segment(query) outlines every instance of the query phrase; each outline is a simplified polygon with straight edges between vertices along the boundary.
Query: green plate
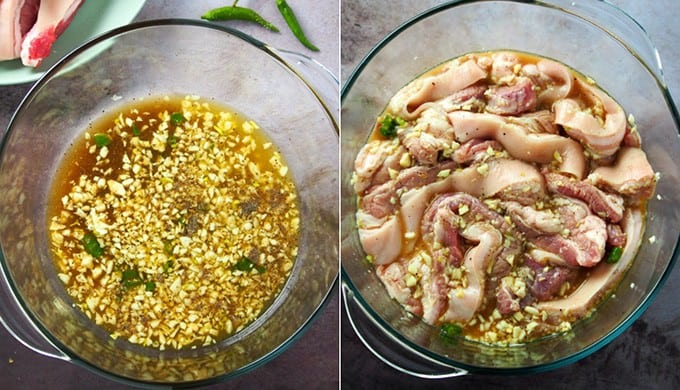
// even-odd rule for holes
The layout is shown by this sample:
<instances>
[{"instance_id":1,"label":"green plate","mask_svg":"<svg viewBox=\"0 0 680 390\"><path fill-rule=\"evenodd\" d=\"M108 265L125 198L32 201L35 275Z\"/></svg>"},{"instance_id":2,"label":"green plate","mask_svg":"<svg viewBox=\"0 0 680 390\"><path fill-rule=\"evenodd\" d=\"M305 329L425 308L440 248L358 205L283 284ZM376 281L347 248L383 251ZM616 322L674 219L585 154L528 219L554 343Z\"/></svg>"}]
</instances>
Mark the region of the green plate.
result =
<instances>
[{"instance_id":1,"label":"green plate","mask_svg":"<svg viewBox=\"0 0 680 390\"><path fill-rule=\"evenodd\" d=\"M53 45L51 55L43 61L39 68L24 67L20 59L0 62L0 85L11 85L36 81L44 72L66 54L84 42L100 34L120 26L127 24L133 20L144 4L145 0L124 0L108 1L86 0L82 5L69 26Z\"/></svg>"}]
</instances>

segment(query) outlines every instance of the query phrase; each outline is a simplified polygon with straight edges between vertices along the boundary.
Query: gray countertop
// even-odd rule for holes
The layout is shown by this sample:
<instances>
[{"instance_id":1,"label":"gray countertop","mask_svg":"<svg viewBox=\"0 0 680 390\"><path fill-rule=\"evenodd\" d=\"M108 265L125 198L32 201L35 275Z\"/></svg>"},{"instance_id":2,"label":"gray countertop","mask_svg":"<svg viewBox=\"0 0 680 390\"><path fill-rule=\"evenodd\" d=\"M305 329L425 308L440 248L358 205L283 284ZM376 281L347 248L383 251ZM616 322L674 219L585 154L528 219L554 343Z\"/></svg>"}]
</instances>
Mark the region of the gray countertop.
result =
<instances>
[{"instance_id":1,"label":"gray countertop","mask_svg":"<svg viewBox=\"0 0 680 390\"><path fill-rule=\"evenodd\" d=\"M291 347L269 363L223 384L214 385L209 388L241 387L246 388L280 388L284 389L315 388L338 388L339 379L338 312L338 296L334 294L308 330ZM310 0L290 0L289 4L297 11L298 18L311 41L320 48L320 52L311 52L298 43L279 14L274 1L268 0L241 0L238 5L254 8L281 29L281 33L275 34L259 26L243 22L228 22L229 25L277 48L296 51L313 58L332 71L335 75L339 75L339 13L339 2L335 0L316 1ZM5 389L116 389L125 387L75 365L41 356L27 349L12 337L0 325L0 388ZM134 21L164 18L197 18L204 12L212 8L232 4L234 0L168 1L151 0L145 4ZM31 83L12 86L0 86L0 135L4 132L12 114L32 85Z\"/></svg>"},{"instance_id":2,"label":"gray countertop","mask_svg":"<svg viewBox=\"0 0 680 390\"><path fill-rule=\"evenodd\" d=\"M438 381L418 379L400 373L379 361L361 344L351 328L343 310L341 317L342 372L341 381L343 388L486 388L561 388L626 389L631 388L654 389L680 389L680 320L680 308L677 297L680 293L680 269L675 268L663 288L649 308L633 325L614 341L592 355L571 365L550 372L521 376L470 376ZM442 1L426 0L415 2L404 0L383 0L377 1L343 0L341 11L341 75L344 82L367 52L383 37L407 19ZM611 0L633 17L644 27L659 50L668 87L677 99L680 94L680 53L677 49L680 38L680 25L676 22L680 12L680 2L673 0L648 1L630 0Z\"/></svg>"}]
</instances>

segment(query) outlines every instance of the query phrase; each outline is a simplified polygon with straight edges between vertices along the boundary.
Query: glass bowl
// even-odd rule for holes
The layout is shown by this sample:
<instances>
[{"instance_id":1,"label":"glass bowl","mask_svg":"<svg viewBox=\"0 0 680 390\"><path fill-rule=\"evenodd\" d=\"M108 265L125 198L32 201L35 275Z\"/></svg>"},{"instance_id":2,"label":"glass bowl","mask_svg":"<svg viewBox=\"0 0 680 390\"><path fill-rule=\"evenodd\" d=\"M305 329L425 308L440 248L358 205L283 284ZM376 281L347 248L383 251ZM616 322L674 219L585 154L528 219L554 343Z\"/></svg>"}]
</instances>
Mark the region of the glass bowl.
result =
<instances>
[{"instance_id":1,"label":"glass bowl","mask_svg":"<svg viewBox=\"0 0 680 390\"><path fill-rule=\"evenodd\" d=\"M0 321L20 342L39 353L79 364L107 377L139 385L197 385L230 378L260 365L281 353L307 328L333 292L338 276L338 165L339 143L337 123L338 85L333 75L313 60L301 55L272 48L240 32L199 21L183 20L159 20L135 24L114 30L89 42L72 52L48 71L26 96L11 120L0 150ZM56 273L48 250L46 204L55 172L65 152L94 119L126 102L149 96L190 94L232 108L258 123L278 147L288 164L299 193L301 212L301 230L298 257L283 290L268 309L253 323L232 337L211 346L176 351L145 348L120 339L115 340L74 307Z\"/></svg>"},{"instance_id":2,"label":"glass bowl","mask_svg":"<svg viewBox=\"0 0 680 390\"><path fill-rule=\"evenodd\" d=\"M425 378L440 378L472 373L510 374L544 371L572 363L597 351L627 329L647 308L665 281L678 256L678 239L680 235L680 210L675 206L680 199L680 148L678 112L666 87L658 54L643 29L624 12L605 1L455 1L437 6L404 23L374 47L353 72L343 87L341 98L341 253L343 297L349 320L363 343L382 361L403 372ZM646 231L636 260L615 290L598 308L594 315L575 324L570 332L518 345L494 346L459 338L452 343L438 336L439 330L408 314L396 301L391 299L370 265L366 263L356 228L356 198L350 181L354 160L388 101L400 88L422 73L445 61L468 52L502 49L522 51L556 59L593 78L621 104L626 111L634 114L648 159L660 176L656 197L649 201Z\"/></svg>"}]
</instances>

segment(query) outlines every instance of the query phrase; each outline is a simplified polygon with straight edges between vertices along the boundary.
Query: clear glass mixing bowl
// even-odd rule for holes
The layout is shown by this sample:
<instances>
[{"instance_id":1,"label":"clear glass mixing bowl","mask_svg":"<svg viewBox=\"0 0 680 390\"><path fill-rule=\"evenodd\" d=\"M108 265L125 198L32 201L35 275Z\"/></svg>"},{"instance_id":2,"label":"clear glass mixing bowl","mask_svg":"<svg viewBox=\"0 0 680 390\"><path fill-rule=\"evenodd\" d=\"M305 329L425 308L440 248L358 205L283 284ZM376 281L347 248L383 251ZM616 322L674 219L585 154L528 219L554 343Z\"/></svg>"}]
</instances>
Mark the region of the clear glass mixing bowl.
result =
<instances>
[{"instance_id":1,"label":"clear glass mixing bowl","mask_svg":"<svg viewBox=\"0 0 680 390\"><path fill-rule=\"evenodd\" d=\"M337 123L338 83L332 74L307 57L272 48L239 32L198 21L182 20L160 20L126 26L94 39L74 51L47 72L27 95L11 120L0 150L0 321L18 340L39 353L79 364L111 378L140 385L196 385L229 378L256 367L281 353L308 327L334 289L338 274L338 163L339 143ZM178 351L160 351L113 339L75 308L57 276L48 250L46 204L55 171L65 152L92 120L132 99L166 94L175 95L197 95L233 108L259 124L280 149L288 163L298 189L301 206L301 233L298 257L289 279L271 307L254 323L233 337L212 346Z\"/></svg>"},{"instance_id":2,"label":"clear glass mixing bowl","mask_svg":"<svg viewBox=\"0 0 680 390\"><path fill-rule=\"evenodd\" d=\"M664 82L659 56L643 29L629 16L614 6L601 1L454 1L433 8L405 23L380 42L362 61L344 85L341 96L341 244L342 288L348 316L359 337L372 352L387 364L408 374L429 378L449 377L469 373L525 373L553 369L576 361L600 349L624 331L643 313L663 284L678 256L678 239L680 235L680 193L676 190L680 184L680 146L678 113ZM371 131L376 117L383 111L390 97L404 85L425 71L444 61L468 52L502 49L517 50L554 58L590 76L619 101L627 112L634 113L647 155L653 167L661 176L657 189L658 196L649 202L646 232L636 260L610 298L601 304L593 316L576 324L570 333L510 347L491 346L460 339L452 344L438 337L439 330L407 314L397 302L391 299L370 266L366 264L356 229L356 201L350 181L355 157Z\"/></svg>"}]
</instances>

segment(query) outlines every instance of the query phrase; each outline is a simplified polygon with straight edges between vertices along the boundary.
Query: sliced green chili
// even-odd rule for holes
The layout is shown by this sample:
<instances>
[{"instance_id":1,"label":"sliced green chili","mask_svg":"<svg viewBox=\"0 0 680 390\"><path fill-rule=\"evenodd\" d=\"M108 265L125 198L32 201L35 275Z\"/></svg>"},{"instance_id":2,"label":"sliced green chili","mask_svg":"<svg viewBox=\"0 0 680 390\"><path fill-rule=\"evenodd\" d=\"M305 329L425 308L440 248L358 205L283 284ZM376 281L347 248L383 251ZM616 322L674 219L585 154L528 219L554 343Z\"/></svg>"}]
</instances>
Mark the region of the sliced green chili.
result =
<instances>
[{"instance_id":1,"label":"sliced green chili","mask_svg":"<svg viewBox=\"0 0 680 390\"><path fill-rule=\"evenodd\" d=\"M97 239L95 235L91 232L86 232L81 241L83 243L85 251L89 254L96 258L103 256L104 251Z\"/></svg>"},{"instance_id":2,"label":"sliced green chili","mask_svg":"<svg viewBox=\"0 0 680 390\"><path fill-rule=\"evenodd\" d=\"M276 32L280 31L277 27L265 19L255 11L249 8L236 6L236 1L234 5L216 8L210 10L200 17L203 19L213 21L238 20L252 22L256 23L272 31Z\"/></svg>"},{"instance_id":3,"label":"sliced green chili","mask_svg":"<svg viewBox=\"0 0 680 390\"><path fill-rule=\"evenodd\" d=\"M162 270L164 274L167 274L172 267L174 266L174 264L173 260L169 260L162 264Z\"/></svg>"},{"instance_id":4,"label":"sliced green chili","mask_svg":"<svg viewBox=\"0 0 680 390\"><path fill-rule=\"evenodd\" d=\"M178 137L174 135L170 135L167 139L167 145L172 148L174 148L176 147L179 140L179 138Z\"/></svg>"},{"instance_id":5,"label":"sliced green chili","mask_svg":"<svg viewBox=\"0 0 680 390\"><path fill-rule=\"evenodd\" d=\"M101 147L109 145L111 141L111 138L107 135L103 133L96 133L98 134L94 134L93 138L95 143L98 147Z\"/></svg>"},{"instance_id":6,"label":"sliced green chili","mask_svg":"<svg viewBox=\"0 0 680 390\"><path fill-rule=\"evenodd\" d=\"M136 269L131 268L123 271L122 276L121 282L124 288L128 289L136 287L142 284L143 281L139 273Z\"/></svg>"},{"instance_id":7,"label":"sliced green chili","mask_svg":"<svg viewBox=\"0 0 680 390\"><path fill-rule=\"evenodd\" d=\"M388 114L386 114L379 123L379 130L380 134L384 137L391 138L395 137L397 134L397 127L405 125L406 122L401 118L392 116Z\"/></svg>"},{"instance_id":8,"label":"sliced green chili","mask_svg":"<svg viewBox=\"0 0 680 390\"><path fill-rule=\"evenodd\" d=\"M173 253L175 245L172 241L166 240L168 241L164 241L164 248L163 248L166 255L171 256Z\"/></svg>"},{"instance_id":9,"label":"sliced green chili","mask_svg":"<svg viewBox=\"0 0 680 390\"><path fill-rule=\"evenodd\" d=\"M243 257L235 264L234 269L241 271L249 271L254 267L254 263L248 258L247 257Z\"/></svg>"},{"instance_id":10,"label":"sliced green chili","mask_svg":"<svg viewBox=\"0 0 680 390\"><path fill-rule=\"evenodd\" d=\"M131 127L133 136L137 136L137 137L141 135L141 130L136 124L132 124L132 126Z\"/></svg>"},{"instance_id":11,"label":"sliced green chili","mask_svg":"<svg viewBox=\"0 0 680 390\"><path fill-rule=\"evenodd\" d=\"M462 334L462 328L460 325L453 323L446 323L441 326L440 331L440 336L445 339L450 340L454 339Z\"/></svg>"},{"instance_id":12,"label":"sliced green chili","mask_svg":"<svg viewBox=\"0 0 680 390\"><path fill-rule=\"evenodd\" d=\"M292 9L285 0L276 0L277 7L290 29L296 37L304 46L313 51L319 51L319 49L308 40L303 31Z\"/></svg>"},{"instance_id":13,"label":"sliced green chili","mask_svg":"<svg viewBox=\"0 0 680 390\"><path fill-rule=\"evenodd\" d=\"M257 265L251 260L247 257L243 256L234 266L233 269L245 272L247 272L253 269L254 268L259 272L257 273L262 273L266 272L264 266Z\"/></svg>"},{"instance_id":14,"label":"sliced green chili","mask_svg":"<svg viewBox=\"0 0 680 390\"><path fill-rule=\"evenodd\" d=\"M151 292L155 291L156 287L156 283L152 281L149 281L145 283L145 291L149 291Z\"/></svg>"},{"instance_id":15,"label":"sliced green chili","mask_svg":"<svg viewBox=\"0 0 680 390\"><path fill-rule=\"evenodd\" d=\"M617 263L620 259L621 258L623 249L619 246L616 246L611 249L607 256L605 260L605 262L609 264L613 264Z\"/></svg>"},{"instance_id":16,"label":"sliced green chili","mask_svg":"<svg viewBox=\"0 0 680 390\"><path fill-rule=\"evenodd\" d=\"M178 112L175 112L170 115L170 118L173 124L178 125L182 123L186 120L182 113Z\"/></svg>"}]
</instances>

